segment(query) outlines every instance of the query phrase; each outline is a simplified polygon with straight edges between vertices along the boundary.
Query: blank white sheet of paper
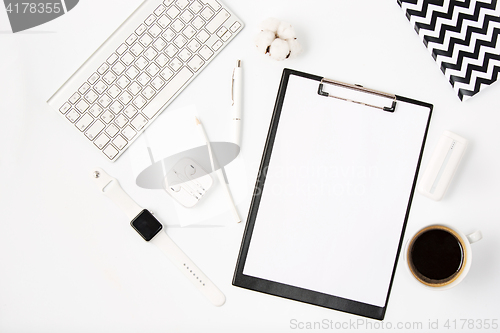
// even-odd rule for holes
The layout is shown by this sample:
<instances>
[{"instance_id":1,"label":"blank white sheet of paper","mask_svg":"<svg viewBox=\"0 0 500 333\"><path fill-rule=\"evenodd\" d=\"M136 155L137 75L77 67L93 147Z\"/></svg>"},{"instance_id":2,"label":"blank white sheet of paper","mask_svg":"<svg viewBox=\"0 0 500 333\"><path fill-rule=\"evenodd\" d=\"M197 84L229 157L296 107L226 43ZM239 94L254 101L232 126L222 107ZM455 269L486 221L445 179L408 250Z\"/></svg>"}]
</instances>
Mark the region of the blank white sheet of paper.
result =
<instances>
[{"instance_id":1,"label":"blank white sheet of paper","mask_svg":"<svg viewBox=\"0 0 500 333\"><path fill-rule=\"evenodd\" d=\"M382 307L385 306L394 266L430 112L429 108L399 101L394 113L318 95L318 81L290 75L265 181L246 259L243 274ZM391 99L382 98L373 103L391 105Z\"/></svg>"}]
</instances>

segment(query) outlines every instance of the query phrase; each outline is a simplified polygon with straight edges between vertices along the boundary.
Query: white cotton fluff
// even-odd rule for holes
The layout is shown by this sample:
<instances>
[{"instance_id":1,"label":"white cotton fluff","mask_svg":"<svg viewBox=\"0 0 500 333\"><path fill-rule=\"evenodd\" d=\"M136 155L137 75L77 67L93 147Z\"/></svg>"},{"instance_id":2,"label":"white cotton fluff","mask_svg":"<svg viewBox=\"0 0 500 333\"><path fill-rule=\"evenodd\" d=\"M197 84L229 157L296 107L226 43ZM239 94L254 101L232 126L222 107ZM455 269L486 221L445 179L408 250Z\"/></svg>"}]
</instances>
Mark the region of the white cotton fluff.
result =
<instances>
[{"instance_id":1,"label":"white cotton fluff","mask_svg":"<svg viewBox=\"0 0 500 333\"><path fill-rule=\"evenodd\" d=\"M260 24L260 29L264 31L265 30L267 30L276 33L278 30L278 26L279 26L281 22L278 19L274 18L269 18L265 20Z\"/></svg>"},{"instance_id":2,"label":"white cotton fluff","mask_svg":"<svg viewBox=\"0 0 500 333\"><path fill-rule=\"evenodd\" d=\"M259 53L267 54L272 58L279 61L296 56L302 51L302 47L295 37L295 31L290 23L282 22L274 18L270 18L260 23L261 32L255 37L255 44Z\"/></svg>"},{"instance_id":3,"label":"white cotton fluff","mask_svg":"<svg viewBox=\"0 0 500 333\"><path fill-rule=\"evenodd\" d=\"M269 52L271 57L276 60L280 61L286 59L290 54L290 49L287 41L280 38L276 38L272 43L270 46Z\"/></svg>"},{"instance_id":4,"label":"white cotton fluff","mask_svg":"<svg viewBox=\"0 0 500 333\"><path fill-rule=\"evenodd\" d=\"M271 44L275 39L276 38L275 33L272 32L267 30L263 30L265 31L262 31L256 36L255 41L258 51L264 54L268 52L269 52L269 48Z\"/></svg>"},{"instance_id":5,"label":"white cotton fluff","mask_svg":"<svg viewBox=\"0 0 500 333\"><path fill-rule=\"evenodd\" d=\"M295 38L295 31L291 25L291 24L285 22L281 22L278 27L277 31L277 35L282 39L288 39Z\"/></svg>"}]
</instances>

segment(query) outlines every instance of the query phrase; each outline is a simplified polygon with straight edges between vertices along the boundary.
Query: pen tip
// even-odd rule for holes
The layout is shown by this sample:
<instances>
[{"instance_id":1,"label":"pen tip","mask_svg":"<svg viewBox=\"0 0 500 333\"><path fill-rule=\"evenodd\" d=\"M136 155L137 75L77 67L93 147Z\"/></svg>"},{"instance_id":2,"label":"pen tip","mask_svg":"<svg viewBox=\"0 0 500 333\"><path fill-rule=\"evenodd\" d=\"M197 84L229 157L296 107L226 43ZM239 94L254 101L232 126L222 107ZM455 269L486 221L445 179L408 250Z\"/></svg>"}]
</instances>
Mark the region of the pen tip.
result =
<instances>
[{"instance_id":1,"label":"pen tip","mask_svg":"<svg viewBox=\"0 0 500 333\"><path fill-rule=\"evenodd\" d=\"M195 116L196 123L197 125L201 124L201 123L197 117Z\"/></svg>"},{"instance_id":2,"label":"pen tip","mask_svg":"<svg viewBox=\"0 0 500 333\"><path fill-rule=\"evenodd\" d=\"M241 67L241 60L237 60L236 67Z\"/></svg>"}]
</instances>

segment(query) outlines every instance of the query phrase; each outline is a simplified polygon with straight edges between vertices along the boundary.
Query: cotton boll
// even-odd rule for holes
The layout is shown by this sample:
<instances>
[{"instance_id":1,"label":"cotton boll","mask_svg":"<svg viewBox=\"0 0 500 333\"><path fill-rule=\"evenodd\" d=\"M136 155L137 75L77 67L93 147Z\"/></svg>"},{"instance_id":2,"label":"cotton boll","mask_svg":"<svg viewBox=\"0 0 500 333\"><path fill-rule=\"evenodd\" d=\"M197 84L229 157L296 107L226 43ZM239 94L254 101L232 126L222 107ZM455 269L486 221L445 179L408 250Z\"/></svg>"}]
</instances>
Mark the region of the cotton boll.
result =
<instances>
[{"instance_id":1,"label":"cotton boll","mask_svg":"<svg viewBox=\"0 0 500 333\"><path fill-rule=\"evenodd\" d=\"M280 61L286 59L290 53L290 50L288 42L282 39L278 38L276 38L272 43L269 50L270 56L274 59Z\"/></svg>"},{"instance_id":2,"label":"cotton boll","mask_svg":"<svg viewBox=\"0 0 500 333\"><path fill-rule=\"evenodd\" d=\"M258 51L264 54L268 52L269 51L269 47L276 37L274 32L267 30L263 30L265 31L262 31L256 36L255 41Z\"/></svg>"},{"instance_id":3,"label":"cotton boll","mask_svg":"<svg viewBox=\"0 0 500 333\"><path fill-rule=\"evenodd\" d=\"M288 39L287 41L290 51L290 58L294 57L301 53L302 51L302 47L300 43L298 42L296 38L292 39Z\"/></svg>"},{"instance_id":4,"label":"cotton boll","mask_svg":"<svg viewBox=\"0 0 500 333\"><path fill-rule=\"evenodd\" d=\"M260 29L263 30L268 30L274 33L276 33L280 24L280 22L278 19L274 18L268 18L260 24Z\"/></svg>"},{"instance_id":5,"label":"cotton boll","mask_svg":"<svg viewBox=\"0 0 500 333\"><path fill-rule=\"evenodd\" d=\"M295 32L295 31L291 25L291 24L285 22L281 22L278 27L277 30L277 35L282 39L291 39L296 37Z\"/></svg>"}]
</instances>

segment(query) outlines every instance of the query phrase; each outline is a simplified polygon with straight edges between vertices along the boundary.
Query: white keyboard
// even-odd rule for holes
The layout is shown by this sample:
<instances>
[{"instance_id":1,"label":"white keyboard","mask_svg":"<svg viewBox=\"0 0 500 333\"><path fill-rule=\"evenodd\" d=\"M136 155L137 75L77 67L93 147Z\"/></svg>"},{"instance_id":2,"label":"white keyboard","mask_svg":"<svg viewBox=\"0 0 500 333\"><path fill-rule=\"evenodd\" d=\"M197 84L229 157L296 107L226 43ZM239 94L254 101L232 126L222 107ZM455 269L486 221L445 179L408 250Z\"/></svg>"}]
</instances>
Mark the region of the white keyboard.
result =
<instances>
[{"instance_id":1,"label":"white keyboard","mask_svg":"<svg viewBox=\"0 0 500 333\"><path fill-rule=\"evenodd\" d=\"M99 48L47 102L54 108L91 143L111 161L115 161L177 95L188 85L243 27L243 23L230 10L217 0L146 0Z\"/></svg>"}]
</instances>

